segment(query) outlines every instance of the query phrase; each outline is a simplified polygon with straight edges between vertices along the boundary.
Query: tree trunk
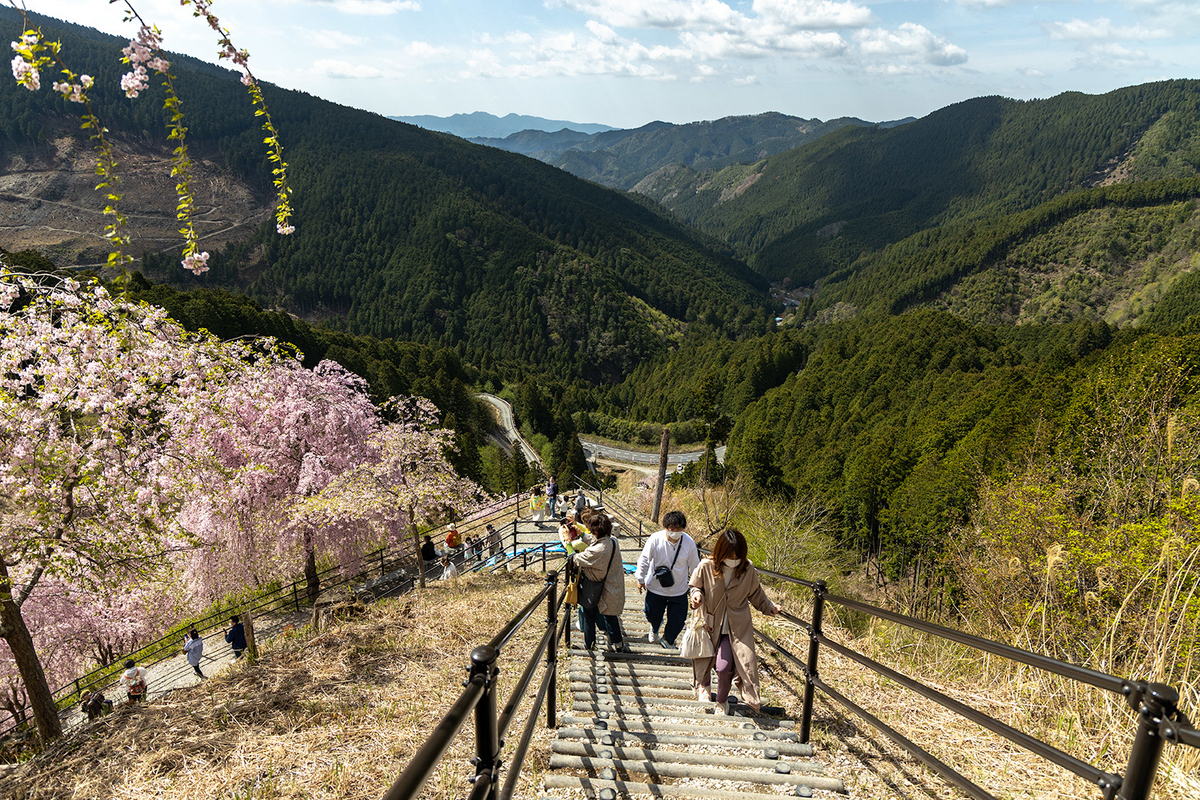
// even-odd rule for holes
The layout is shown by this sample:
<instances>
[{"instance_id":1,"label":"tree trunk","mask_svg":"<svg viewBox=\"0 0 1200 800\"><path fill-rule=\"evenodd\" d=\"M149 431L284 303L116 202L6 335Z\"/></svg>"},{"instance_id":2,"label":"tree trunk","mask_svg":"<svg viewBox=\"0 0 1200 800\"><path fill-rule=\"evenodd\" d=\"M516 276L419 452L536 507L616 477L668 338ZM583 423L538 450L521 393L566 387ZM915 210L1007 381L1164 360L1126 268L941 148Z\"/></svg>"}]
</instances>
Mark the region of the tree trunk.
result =
<instances>
[{"instance_id":1,"label":"tree trunk","mask_svg":"<svg viewBox=\"0 0 1200 800\"><path fill-rule=\"evenodd\" d=\"M13 591L5 563L0 558L0 635L8 645L18 669L19 674L25 686L39 735L44 744L62 736L62 726L51 690L33 644L32 638L21 615L21 611L13 599Z\"/></svg>"},{"instance_id":2,"label":"tree trunk","mask_svg":"<svg viewBox=\"0 0 1200 800\"><path fill-rule=\"evenodd\" d=\"M315 562L315 551L309 549L307 553L304 572L306 581L306 590L309 601L314 604L316 603L320 593L320 581Z\"/></svg>"},{"instance_id":3,"label":"tree trunk","mask_svg":"<svg viewBox=\"0 0 1200 800\"><path fill-rule=\"evenodd\" d=\"M408 511L409 524L410 524L412 531L414 546L417 556L419 586L422 590L426 588L426 567L421 550L420 534L413 515L414 509L410 504Z\"/></svg>"}]
</instances>

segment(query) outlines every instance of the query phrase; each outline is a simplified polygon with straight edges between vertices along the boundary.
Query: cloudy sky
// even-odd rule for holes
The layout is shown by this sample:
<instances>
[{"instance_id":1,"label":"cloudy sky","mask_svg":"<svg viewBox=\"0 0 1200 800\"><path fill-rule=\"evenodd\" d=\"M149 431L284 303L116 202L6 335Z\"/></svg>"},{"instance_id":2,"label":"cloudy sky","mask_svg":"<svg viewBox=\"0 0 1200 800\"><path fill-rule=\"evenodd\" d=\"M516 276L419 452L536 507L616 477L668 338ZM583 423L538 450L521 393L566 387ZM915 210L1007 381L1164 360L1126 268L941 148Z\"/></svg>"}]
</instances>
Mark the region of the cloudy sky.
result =
<instances>
[{"instance_id":1,"label":"cloudy sky","mask_svg":"<svg viewBox=\"0 0 1200 800\"><path fill-rule=\"evenodd\" d=\"M213 9L239 46L251 52L251 68L261 78L338 102L391 115L448 115L460 112L517 113L632 128L653 120L681 122L771 111L824 119L847 115L875 121L922 115L959 100L993 94L1022 99L1047 97L1066 91L1097 93L1153 80L1200 77L1200 2L1196 0L557 0L213 0ZM135 0L140 13L164 30L164 47L214 61L217 47L209 31L172 0ZM134 25L122 22L120 5L97 0L25 0L31 10L129 36Z\"/></svg>"}]
</instances>

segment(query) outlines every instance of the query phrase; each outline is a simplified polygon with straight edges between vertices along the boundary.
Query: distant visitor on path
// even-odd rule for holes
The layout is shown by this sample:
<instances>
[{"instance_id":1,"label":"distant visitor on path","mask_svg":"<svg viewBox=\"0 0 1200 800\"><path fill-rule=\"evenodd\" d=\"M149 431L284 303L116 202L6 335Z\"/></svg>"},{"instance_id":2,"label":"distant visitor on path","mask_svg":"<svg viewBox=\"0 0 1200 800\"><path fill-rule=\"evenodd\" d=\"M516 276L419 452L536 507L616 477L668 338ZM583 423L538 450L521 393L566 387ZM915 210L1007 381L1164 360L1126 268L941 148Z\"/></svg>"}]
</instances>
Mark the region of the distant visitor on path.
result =
<instances>
[{"instance_id":1,"label":"distant visitor on path","mask_svg":"<svg viewBox=\"0 0 1200 800\"><path fill-rule=\"evenodd\" d=\"M533 489L529 500L532 517L534 521L538 523L540 527L545 518L546 504L546 499L540 486Z\"/></svg>"},{"instance_id":2,"label":"distant visitor on path","mask_svg":"<svg viewBox=\"0 0 1200 800\"><path fill-rule=\"evenodd\" d=\"M747 558L747 544L743 535L735 528L728 528L717 536L710 557L702 561L690 577L690 607L703 609L715 656L693 659L694 686L702 703L710 700L711 671L715 664L718 675L715 714L727 714L731 682L735 682L745 703L757 711L761 708L760 686L750 605L772 617L780 611L762 589L757 571Z\"/></svg>"},{"instance_id":3,"label":"distant visitor on path","mask_svg":"<svg viewBox=\"0 0 1200 800\"><path fill-rule=\"evenodd\" d=\"M143 701L148 690L147 671L144 667L137 666L133 660L129 659L124 662L125 670L122 674L121 682L127 694L127 705Z\"/></svg>"},{"instance_id":4,"label":"distant visitor on path","mask_svg":"<svg viewBox=\"0 0 1200 800\"><path fill-rule=\"evenodd\" d=\"M106 699L102 692L96 691L85 691L81 696L81 710L85 714L90 722L112 711L113 707L113 701Z\"/></svg>"},{"instance_id":5,"label":"distant visitor on path","mask_svg":"<svg viewBox=\"0 0 1200 800\"><path fill-rule=\"evenodd\" d=\"M456 579L459 575L457 568L448 556L443 555L441 559L441 563L443 570L439 580L449 580Z\"/></svg>"},{"instance_id":6,"label":"distant visitor on path","mask_svg":"<svg viewBox=\"0 0 1200 800\"><path fill-rule=\"evenodd\" d=\"M235 615L228 618L231 626L225 633L225 641L231 645L235 659L240 659L243 655L247 646L244 628L239 616Z\"/></svg>"},{"instance_id":7,"label":"distant visitor on path","mask_svg":"<svg viewBox=\"0 0 1200 800\"><path fill-rule=\"evenodd\" d=\"M575 500L574 507L577 517L588 507L588 502L586 494L581 489L577 494Z\"/></svg>"},{"instance_id":8,"label":"distant visitor on path","mask_svg":"<svg viewBox=\"0 0 1200 800\"><path fill-rule=\"evenodd\" d=\"M693 539L686 533L687 521L683 513L677 510L667 512L662 519L663 529L650 536L639 557L635 576L639 592L645 591L644 615L652 628L647 641L656 642L666 647L675 647L678 636L685 626L688 613L689 577L701 562L698 549ZM665 611L666 626L660 639L659 634Z\"/></svg>"},{"instance_id":9,"label":"distant visitor on path","mask_svg":"<svg viewBox=\"0 0 1200 800\"><path fill-rule=\"evenodd\" d=\"M456 550L462 546L462 539L461 535L454 526L451 526L448 531L445 538L445 546L451 550Z\"/></svg>"},{"instance_id":10,"label":"distant visitor on path","mask_svg":"<svg viewBox=\"0 0 1200 800\"><path fill-rule=\"evenodd\" d=\"M500 549L501 543L501 536L491 523L486 525L487 535L487 539L489 550L489 556L496 556Z\"/></svg>"},{"instance_id":11,"label":"distant visitor on path","mask_svg":"<svg viewBox=\"0 0 1200 800\"><path fill-rule=\"evenodd\" d=\"M192 667L196 675L203 679L206 677L200 670L200 663L203 651L204 644L202 639L196 629L192 627L185 636L183 647L188 662Z\"/></svg>"},{"instance_id":12,"label":"distant visitor on path","mask_svg":"<svg viewBox=\"0 0 1200 800\"><path fill-rule=\"evenodd\" d=\"M557 484L554 476L551 475L546 485L546 492L548 515L551 520L556 516L557 499Z\"/></svg>"},{"instance_id":13,"label":"distant visitor on path","mask_svg":"<svg viewBox=\"0 0 1200 800\"><path fill-rule=\"evenodd\" d=\"M424 536L424 542L421 547L421 556L423 561L426 565L427 570L436 560L438 556L436 547L432 541L430 535Z\"/></svg>"}]
</instances>

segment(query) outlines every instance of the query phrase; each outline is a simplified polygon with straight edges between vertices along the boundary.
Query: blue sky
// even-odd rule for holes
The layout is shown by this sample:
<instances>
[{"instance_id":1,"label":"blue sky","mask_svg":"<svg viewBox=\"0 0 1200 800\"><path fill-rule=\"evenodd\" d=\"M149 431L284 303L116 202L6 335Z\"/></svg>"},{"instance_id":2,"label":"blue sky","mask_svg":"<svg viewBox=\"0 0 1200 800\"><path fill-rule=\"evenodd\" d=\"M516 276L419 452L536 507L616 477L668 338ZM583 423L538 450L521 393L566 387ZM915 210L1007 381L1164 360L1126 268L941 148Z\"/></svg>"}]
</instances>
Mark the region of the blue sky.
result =
<instances>
[{"instance_id":1,"label":"blue sky","mask_svg":"<svg viewBox=\"0 0 1200 800\"><path fill-rule=\"evenodd\" d=\"M632 128L653 120L682 122L772 111L824 119L847 115L875 121L922 115L965 98L996 94L1019 99L1044 98L1066 91L1097 93L1154 80L1200 77L1200 2L1194 0L771 0L239 0L214 0L212 7L239 46L251 52L251 67L260 78L345 104L391 115L448 115L460 112L519 113ZM163 30L165 48L216 61L216 43L206 26L169 0L137 0L138 11ZM121 6L100 0L26 0L31 10L130 36L134 25L122 22Z\"/></svg>"}]
</instances>

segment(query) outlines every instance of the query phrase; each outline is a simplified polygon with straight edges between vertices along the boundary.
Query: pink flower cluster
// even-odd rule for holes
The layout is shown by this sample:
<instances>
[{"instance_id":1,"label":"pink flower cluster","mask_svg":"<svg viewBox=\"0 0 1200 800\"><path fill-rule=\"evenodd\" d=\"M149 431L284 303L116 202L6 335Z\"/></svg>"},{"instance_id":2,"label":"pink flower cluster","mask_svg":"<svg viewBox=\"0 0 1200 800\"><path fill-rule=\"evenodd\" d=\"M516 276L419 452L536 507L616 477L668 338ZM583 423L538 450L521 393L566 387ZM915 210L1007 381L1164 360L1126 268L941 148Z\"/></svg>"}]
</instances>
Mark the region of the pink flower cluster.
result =
<instances>
[{"instance_id":1,"label":"pink flower cluster","mask_svg":"<svg viewBox=\"0 0 1200 800\"><path fill-rule=\"evenodd\" d=\"M210 270L207 263L210 255L207 251L204 252L188 254L181 263L184 269L188 269L196 275L199 275Z\"/></svg>"},{"instance_id":2,"label":"pink flower cluster","mask_svg":"<svg viewBox=\"0 0 1200 800\"><path fill-rule=\"evenodd\" d=\"M27 33L22 35L20 41L11 41L11 48L18 53L12 60L11 65L13 74L18 83L25 86L29 91L40 90L40 73L32 62L33 56L33 48L39 43L36 34Z\"/></svg>"},{"instance_id":3,"label":"pink flower cluster","mask_svg":"<svg viewBox=\"0 0 1200 800\"><path fill-rule=\"evenodd\" d=\"M153 54L161 48L162 40L159 31L146 25L142 25L136 39L132 39L127 47L122 50L125 62L134 66L133 70L123 75L120 84L127 97L136 98L140 92L148 87L147 67L163 74L169 69L169 62Z\"/></svg>"},{"instance_id":4,"label":"pink flower cluster","mask_svg":"<svg viewBox=\"0 0 1200 800\"><path fill-rule=\"evenodd\" d=\"M80 76L80 83L76 84L65 82L57 82L53 83L54 90L62 95L70 101L80 103L84 102L83 92L87 89L90 89L94 82L91 76L85 74Z\"/></svg>"}]
</instances>

